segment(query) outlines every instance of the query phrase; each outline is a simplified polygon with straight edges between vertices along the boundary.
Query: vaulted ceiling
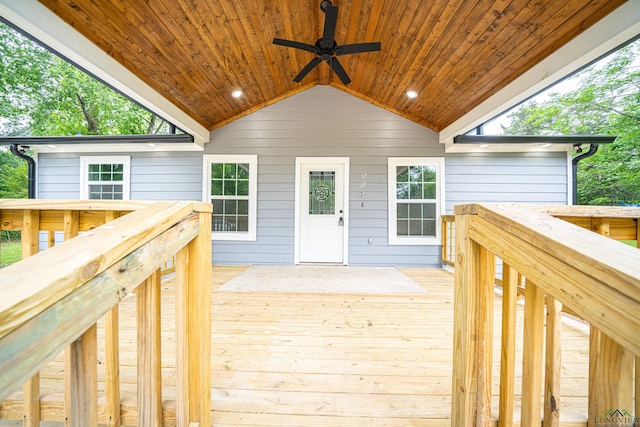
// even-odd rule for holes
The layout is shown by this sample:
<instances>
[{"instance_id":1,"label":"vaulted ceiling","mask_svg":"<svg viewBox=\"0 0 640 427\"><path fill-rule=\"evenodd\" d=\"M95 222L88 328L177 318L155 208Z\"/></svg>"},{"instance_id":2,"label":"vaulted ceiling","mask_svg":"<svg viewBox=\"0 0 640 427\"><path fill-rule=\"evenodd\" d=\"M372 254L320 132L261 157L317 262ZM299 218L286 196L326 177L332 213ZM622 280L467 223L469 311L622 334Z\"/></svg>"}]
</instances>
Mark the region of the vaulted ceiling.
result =
<instances>
[{"instance_id":1,"label":"vaulted ceiling","mask_svg":"<svg viewBox=\"0 0 640 427\"><path fill-rule=\"evenodd\" d=\"M324 62L298 83L292 80L313 57L313 53L271 44L274 37L314 44L322 35L325 15L320 8L320 0L39 0L44 5L207 129L212 130L258 109L317 84L330 85L438 131L442 130L622 4L622 0L335 0L338 11L335 39L338 45L381 41L382 51L340 56L339 60L353 81L345 86ZM244 96L233 99L231 91L242 88ZM419 96L412 100L405 95L408 90L415 90Z\"/></svg>"}]
</instances>

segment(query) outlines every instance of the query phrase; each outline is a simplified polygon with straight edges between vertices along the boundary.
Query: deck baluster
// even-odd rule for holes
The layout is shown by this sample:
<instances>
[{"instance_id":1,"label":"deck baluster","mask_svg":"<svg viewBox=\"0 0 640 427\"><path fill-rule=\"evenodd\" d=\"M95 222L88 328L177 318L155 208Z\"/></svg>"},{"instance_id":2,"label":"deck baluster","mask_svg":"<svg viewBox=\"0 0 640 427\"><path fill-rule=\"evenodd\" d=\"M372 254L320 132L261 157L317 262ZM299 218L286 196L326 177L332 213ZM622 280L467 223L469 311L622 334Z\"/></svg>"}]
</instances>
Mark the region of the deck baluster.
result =
<instances>
[{"instance_id":1,"label":"deck baluster","mask_svg":"<svg viewBox=\"0 0 640 427\"><path fill-rule=\"evenodd\" d=\"M511 427L513 423L514 389L515 375L516 327L516 316L518 289L518 273L510 265L505 263L502 268L503 284L502 319L501 353L500 374L500 389L499 408L498 427Z\"/></svg>"},{"instance_id":2,"label":"deck baluster","mask_svg":"<svg viewBox=\"0 0 640 427\"><path fill-rule=\"evenodd\" d=\"M68 347L65 356L65 427L97 427L97 328L95 324Z\"/></svg>"},{"instance_id":3,"label":"deck baluster","mask_svg":"<svg viewBox=\"0 0 640 427\"><path fill-rule=\"evenodd\" d=\"M542 371L543 373L542 363L544 331L544 292L531 281L527 280L525 288L524 326L522 392L522 417L521 426L526 427L541 426L541 409Z\"/></svg>"},{"instance_id":4,"label":"deck baluster","mask_svg":"<svg viewBox=\"0 0 640 427\"><path fill-rule=\"evenodd\" d=\"M40 377L38 373L25 383L23 389L23 427L39 427L40 423ZM21 234L22 257L24 259L39 252L40 212L36 210L23 210L23 224Z\"/></svg>"},{"instance_id":5,"label":"deck baluster","mask_svg":"<svg viewBox=\"0 0 640 427\"><path fill-rule=\"evenodd\" d=\"M148 427L162 427L162 421L161 335L160 300L160 281L161 277L160 270L158 270L136 289L137 296L138 354L138 425Z\"/></svg>"},{"instance_id":6,"label":"deck baluster","mask_svg":"<svg viewBox=\"0 0 640 427\"><path fill-rule=\"evenodd\" d=\"M561 349L562 343L561 339L562 323L562 304L551 296L547 295L546 300L547 314L546 318L545 379L544 412L543 427L558 427L560 423L560 402L561 396L560 392L561 362Z\"/></svg>"}]
</instances>

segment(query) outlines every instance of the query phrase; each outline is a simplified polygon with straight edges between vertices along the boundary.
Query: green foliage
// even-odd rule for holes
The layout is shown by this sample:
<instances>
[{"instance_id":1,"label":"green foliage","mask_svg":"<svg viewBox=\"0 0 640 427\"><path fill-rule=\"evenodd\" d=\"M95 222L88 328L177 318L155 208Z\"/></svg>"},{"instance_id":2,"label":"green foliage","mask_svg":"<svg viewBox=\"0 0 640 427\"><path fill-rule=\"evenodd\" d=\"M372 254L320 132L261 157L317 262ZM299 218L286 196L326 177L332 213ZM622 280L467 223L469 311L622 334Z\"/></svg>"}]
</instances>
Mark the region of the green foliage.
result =
<instances>
[{"instance_id":1,"label":"green foliage","mask_svg":"<svg viewBox=\"0 0 640 427\"><path fill-rule=\"evenodd\" d=\"M617 136L615 143L602 145L594 156L584 159L579 163L578 176L578 203L592 205L616 205L624 203L640 204L640 41L636 41L612 55L604 64L596 64L568 80L576 85L575 89L563 94L557 93L550 94L546 100L540 101L532 100L510 114L511 123L502 129L506 135L602 135Z\"/></svg>"},{"instance_id":2,"label":"green foliage","mask_svg":"<svg viewBox=\"0 0 640 427\"><path fill-rule=\"evenodd\" d=\"M8 265L17 262L21 260L22 256L21 241L6 241L6 243L3 239L0 243L0 267Z\"/></svg>"},{"instance_id":3,"label":"green foliage","mask_svg":"<svg viewBox=\"0 0 640 427\"><path fill-rule=\"evenodd\" d=\"M85 134L119 135L138 134L163 133L168 132L168 124L160 120L154 115L48 51L4 24L0 22L0 80L3 90L0 94L0 134L7 136L51 136Z\"/></svg>"},{"instance_id":4,"label":"green foliage","mask_svg":"<svg viewBox=\"0 0 640 427\"><path fill-rule=\"evenodd\" d=\"M28 195L28 167L26 162L16 157L9 151L5 151L0 146L0 199L13 198L26 198Z\"/></svg>"}]
</instances>

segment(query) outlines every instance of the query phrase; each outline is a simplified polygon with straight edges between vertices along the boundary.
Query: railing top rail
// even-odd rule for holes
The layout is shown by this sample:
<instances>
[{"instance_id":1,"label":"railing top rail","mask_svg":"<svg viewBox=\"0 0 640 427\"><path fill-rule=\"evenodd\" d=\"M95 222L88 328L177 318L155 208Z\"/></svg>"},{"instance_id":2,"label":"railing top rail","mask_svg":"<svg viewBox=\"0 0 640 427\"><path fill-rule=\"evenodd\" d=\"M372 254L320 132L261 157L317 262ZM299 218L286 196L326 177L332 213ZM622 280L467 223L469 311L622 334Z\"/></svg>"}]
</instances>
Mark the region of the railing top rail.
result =
<instances>
[{"instance_id":1,"label":"railing top rail","mask_svg":"<svg viewBox=\"0 0 640 427\"><path fill-rule=\"evenodd\" d=\"M41 210L56 210L60 211L71 210L121 211L132 211L151 206L158 203L166 203L161 201L130 201L108 200L56 200L34 199L0 199L0 210L16 210L20 209ZM211 212L210 204L202 202L190 202L184 202L192 205L195 212Z\"/></svg>"},{"instance_id":2,"label":"railing top rail","mask_svg":"<svg viewBox=\"0 0 640 427\"><path fill-rule=\"evenodd\" d=\"M75 290L116 262L195 212L211 212L211 204L195 202L157 202L152 204L143 203L144 207L59 245L0 270L0 338ZM71 202L62 209L86 209L81 203ZM63 203L54 202L60 207ZM36 202L30 206L39 206Z\"/></svg>"},{"instance_id":3,"label":"railing top rail","mask_svg":"<svg viewBox=\"0 0 640 427\"><path fill-rule=\"evenodd\" d=\"M469 204L455 207L456 215L470 215L469 228L471 238L487 248L574 311L636 354L640 354L640 337L636 334L640 327L640 251L524 205L491 205Z\"/></svg>"},{"instance_id":4,"label":"railing top rail","mask_svg":"<svg viewBox=\"0 0 640 427\"><path fill-rule=\"evenodd\" d=\"M576 206L544 206L532 205L528 208L554 216L571 217L615 218L640 218L640 207L608 206L584 206L580 205Z\"/></svg>"}]
</instances>

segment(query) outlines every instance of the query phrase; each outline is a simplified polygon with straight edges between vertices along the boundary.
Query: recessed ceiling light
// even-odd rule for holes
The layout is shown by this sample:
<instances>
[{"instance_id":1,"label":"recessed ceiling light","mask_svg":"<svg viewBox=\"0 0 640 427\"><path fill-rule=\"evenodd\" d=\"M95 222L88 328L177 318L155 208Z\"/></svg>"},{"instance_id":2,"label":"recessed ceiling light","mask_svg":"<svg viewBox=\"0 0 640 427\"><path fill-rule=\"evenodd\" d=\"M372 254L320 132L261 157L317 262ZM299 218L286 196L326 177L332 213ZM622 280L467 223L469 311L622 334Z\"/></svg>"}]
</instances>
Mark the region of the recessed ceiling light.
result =
<instances>
[{"instance_id":1,"label":"recessed ceiling light","mask_svg":"<svg viewBox=\"0 0 640 427\"><path fill-rule=\"evenodd\" d=\"M155 147L157 145L154 143L147 143L147 146L151 147Z\"/></svg>"},{"instance_id":2,"label":"recessed ceiling light","mask_svg":"<svg viewBox=\"0 0 640 427\"><path fill-rule=\"evenodd\" d=\"M480 148L486 148L490 145L488 144L483 144L478 147Z\"/></svg>"},{"instance_id":3,"label":"recessed ceiling light","mask_svg":"<svg viewBox=\"0 0 640 427\"><path fill-rule=\"evenodd\" d=\"M230 94L235 98L240 98L243 94L242 90L235 90Z\"/></svg>"},{"instance_id":4,"label":"recessed ceiling light","mask_svg":"<svg viewBox=\"0 0 640 427\"><path fill-rule=\"evenodd\" d=\"M545 144L540 145L545 148L547 148L551 146L553 144L549 143L545 143Z\"/></svg>"},{"instance_id":5,"label":"recessed ceiling light","mask_svg":"<svg viewBox=\"0 0 640 427\"><path fill-rule=\"evenodd\" d=\"M60 147L57 145L49 144L48 146L49 148L53 148L55 149Z\"/></svg>"},{"instance_id":6,"label":"recessed ceiling light","mask_svg":"<svg viewBox=\"0 0 640 427\"><path fill-rule=\"evenodd\" d=\"M406 94L409 98L413 99L417 98L418 94L417 92L413 90L410 90L406 92Z\"/></svg>"}]
</instances>

